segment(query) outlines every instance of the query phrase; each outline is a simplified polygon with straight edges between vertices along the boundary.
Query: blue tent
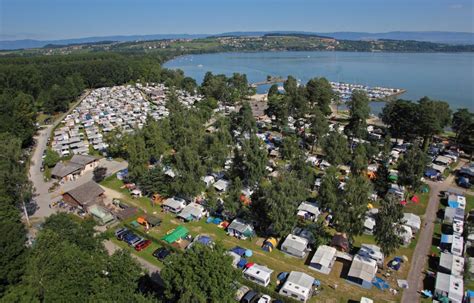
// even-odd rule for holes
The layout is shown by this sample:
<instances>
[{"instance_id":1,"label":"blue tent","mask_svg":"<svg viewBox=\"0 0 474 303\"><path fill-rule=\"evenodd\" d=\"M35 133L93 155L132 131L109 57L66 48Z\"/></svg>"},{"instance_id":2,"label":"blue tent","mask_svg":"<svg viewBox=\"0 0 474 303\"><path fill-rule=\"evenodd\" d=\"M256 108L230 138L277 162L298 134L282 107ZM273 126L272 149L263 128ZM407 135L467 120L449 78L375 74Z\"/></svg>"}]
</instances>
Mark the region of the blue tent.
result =
<instances>
[{"instance_id":1,"label":"blue tent","mask_svg":"<svg viewBox=\"0 0 474 303\"><path fill-rule=\"evenodd\" d=\"M430 178L437 177L438 175L438 171L435 170L431 168L430 168L426 170L424 174L425 174L426 177Z\"/></svg>"},{"instance_id":2,"label":"blue tent","mask_svg":"<svg viewBox=\"0 0 474 303\"><path fill-rule=\"evenodd\" d=\"M207 246L208 245L212 243L212 239L210 237L206 236L199 236L198 240L196 241Z\"/></svg>"},{"instance_id":3,"label":"blue tent","mask_svg":"<svg viewBox=\"0 0 474 303\"><path fill-rule=\"evenodd\" d=\"M472 290L467 290L466 295L467 298L474 298L474 291Z\"/></svg>"},{"instance_id":4,"label":"blue tent","mask_svg":"<svg viewBox=\"0 0 474 303\"><path fill-rule=\"evenodd\" d=\"M244 266L248 263L246 259L242 258L241 258L239 262L237 263L237 267L240 268L244 268Z\"/></svg>"},{"instance_id":5,"label":"blue tent","mask_svg":"<svg viewBox=\"0 0 474 303\"><path fill-rule=\"evenodd\" d=\"M246 249L245 249L241 247L237 246L233 248L229 251L231 251L242 257L243 256L245 255Z\"/></svg>"},{"instance_id":6,"label":"blue tent","mask_svg":"<svg viewBox=\"0 0 474 303\"><path fill-rule=\"evenodd\" d=\"M440 243L450 243L451 239L450 239L449 235L443 234L442 233Z\"/></svg>"},{"instance_id":7,"label":"blue tent","mask_svg":"<svg viewBox=\"0 0 474 303\"><path fill-rule=\"evenodd\" d=\"M372 284L380 290L388 289L389 287L389 285L382 279L378 277L375 277L372 282Z\"/></svg>"},{"instance_id":8,"label":"blue tent","mask_svg":"<svg viewBox=\"0 0 474 303\"><path fill-rule=\"evenodd\" d=\"M448 202L448 206L452 208L459 208L459 203L456 201L451 201L453 200L449 201Z\"/></svg>"},{"instance_id":9,"label":"blue tent","mask_svg":"<svg viewBox=\"0 0 474 303\"><path fill-rule=\"evenodd\" d=\"M287 272L282 272L278 274L277 279L277 280L281 281L286 280L287 276L288 278L289 273Z\"/></svg>"}]
</instances>

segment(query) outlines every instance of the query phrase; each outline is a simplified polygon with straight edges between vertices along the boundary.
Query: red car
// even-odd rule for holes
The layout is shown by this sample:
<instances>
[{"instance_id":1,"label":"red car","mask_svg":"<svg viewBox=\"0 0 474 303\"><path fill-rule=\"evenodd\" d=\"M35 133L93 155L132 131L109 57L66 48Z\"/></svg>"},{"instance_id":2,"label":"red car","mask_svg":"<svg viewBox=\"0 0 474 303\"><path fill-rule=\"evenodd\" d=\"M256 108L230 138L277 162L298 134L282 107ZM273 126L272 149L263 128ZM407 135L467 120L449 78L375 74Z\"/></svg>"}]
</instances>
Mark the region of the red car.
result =
<instances>
[{"instance_id":1,"label":"red car","mask_svg":"<svg viewBox=\"0 0 474 303\"><path fill-rule=\"evenodd\" d=\"M150 245L151 244L151 240L144 240L135 245L135 249L136 251L140 251L144 249Z\"/></svg>"}]
</instances>

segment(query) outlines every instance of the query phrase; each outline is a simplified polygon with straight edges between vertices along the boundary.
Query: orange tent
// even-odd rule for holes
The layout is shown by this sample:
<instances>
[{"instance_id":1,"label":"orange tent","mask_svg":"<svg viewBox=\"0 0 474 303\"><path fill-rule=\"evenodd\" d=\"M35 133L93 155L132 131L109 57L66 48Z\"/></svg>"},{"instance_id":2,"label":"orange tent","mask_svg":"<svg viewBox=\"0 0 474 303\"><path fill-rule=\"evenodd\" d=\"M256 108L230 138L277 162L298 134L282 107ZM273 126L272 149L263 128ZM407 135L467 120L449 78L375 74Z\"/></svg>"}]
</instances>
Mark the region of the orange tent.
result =
<instances>
[{"instance_id":1,"label":"orange tent","mask_svg":"<svg viewBox=\"0 0 474 303\"><path fill-rule=\"evenodd\" d=\"M136 221L138 221L136 222L142 225L145 225L147 222L145 218L143 217L138 217Z\"/></svg>"}]
</instances>

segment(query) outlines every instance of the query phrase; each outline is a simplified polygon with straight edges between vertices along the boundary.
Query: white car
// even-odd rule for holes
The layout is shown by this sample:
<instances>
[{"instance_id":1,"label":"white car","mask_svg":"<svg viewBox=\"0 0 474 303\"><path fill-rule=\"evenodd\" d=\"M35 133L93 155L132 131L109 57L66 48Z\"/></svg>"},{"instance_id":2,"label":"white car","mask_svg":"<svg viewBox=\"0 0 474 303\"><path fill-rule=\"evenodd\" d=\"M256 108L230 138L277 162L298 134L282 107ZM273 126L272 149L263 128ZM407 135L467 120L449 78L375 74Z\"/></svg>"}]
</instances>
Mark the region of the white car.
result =
<instances>
[{"instance_id":1,"label":"white car","mask_svg":"<svg viewBox=\"0 0 474 303\"><path fill-rule=\"evenodd\" d=\"M270 303L272 299L271 298L269 295L264 295L256 302L259 303Z\"/></svg>"}]
</instances>

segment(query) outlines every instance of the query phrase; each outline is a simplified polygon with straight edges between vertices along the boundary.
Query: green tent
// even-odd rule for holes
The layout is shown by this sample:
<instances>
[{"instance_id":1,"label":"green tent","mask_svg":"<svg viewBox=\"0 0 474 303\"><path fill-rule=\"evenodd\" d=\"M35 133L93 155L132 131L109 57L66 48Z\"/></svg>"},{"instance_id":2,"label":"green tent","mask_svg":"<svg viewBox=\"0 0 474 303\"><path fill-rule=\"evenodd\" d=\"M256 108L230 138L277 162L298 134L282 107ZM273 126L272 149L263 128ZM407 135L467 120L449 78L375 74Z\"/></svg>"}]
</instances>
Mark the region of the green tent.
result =
<instances>
[{"instance_id":1,"label":"green tent","mask_svg":"<svg viewBox=\"0 0 474 303\"><path fill-rule=\"evenodd\" d=\"M187 236L189 232L188 229L183 226L180 225L171 232L162 238L162 240L170 244L175 242Z\"/></svg>"}]
</instances>

